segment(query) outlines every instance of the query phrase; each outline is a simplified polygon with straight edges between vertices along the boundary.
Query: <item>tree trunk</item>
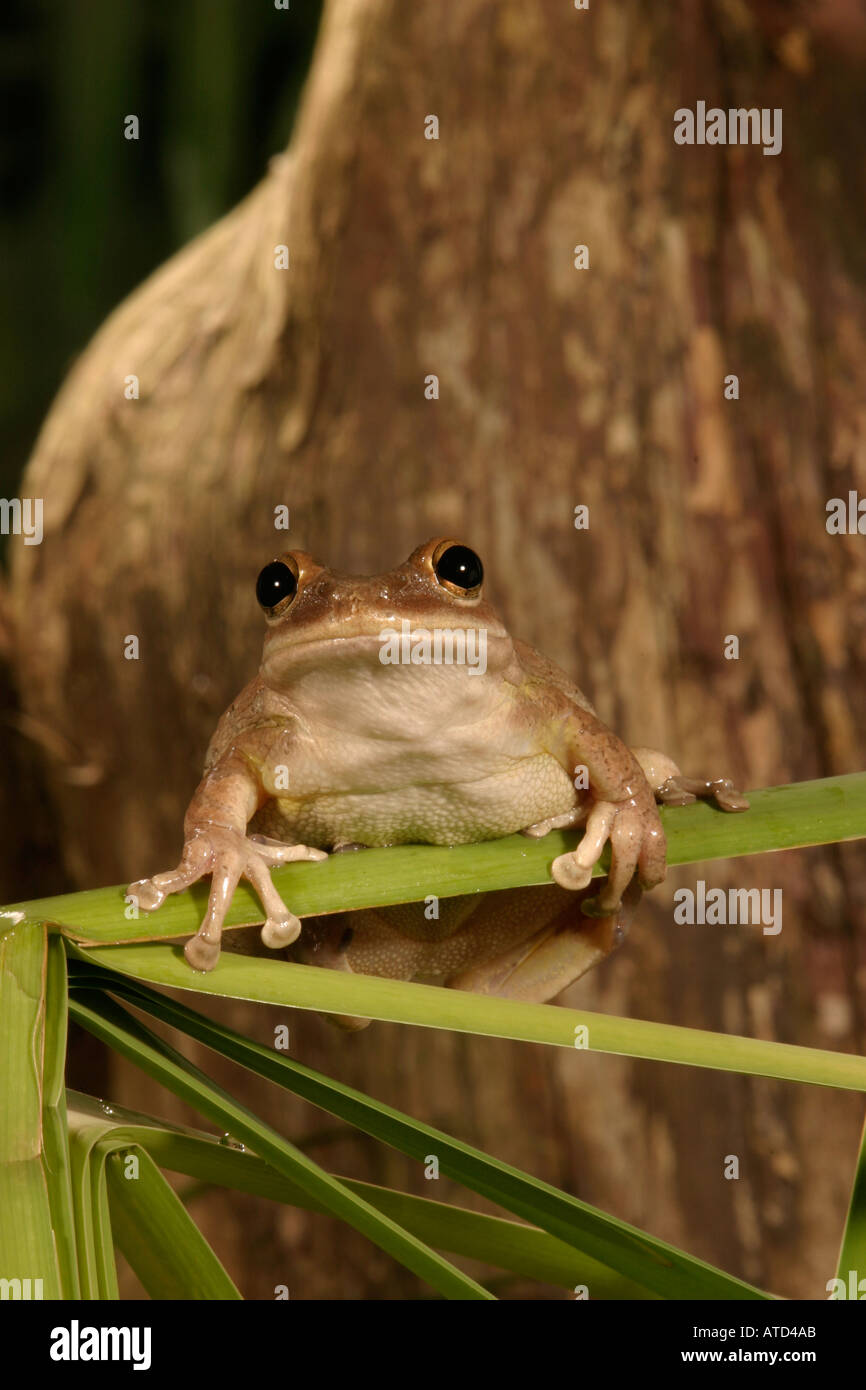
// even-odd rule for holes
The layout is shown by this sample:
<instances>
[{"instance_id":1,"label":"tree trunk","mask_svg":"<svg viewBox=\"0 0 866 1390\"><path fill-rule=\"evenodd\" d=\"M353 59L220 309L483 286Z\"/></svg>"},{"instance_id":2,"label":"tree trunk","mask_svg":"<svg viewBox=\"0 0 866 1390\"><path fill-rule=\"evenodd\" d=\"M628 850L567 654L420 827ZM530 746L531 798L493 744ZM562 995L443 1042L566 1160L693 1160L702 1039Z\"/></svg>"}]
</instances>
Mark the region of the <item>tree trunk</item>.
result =
<instances>
[{"instance_id":1,"label":"tree trunk","mask_svg":"<svg viewBox=\"0 0 866 1390\"><path fill-rule=\"evenodd\" d=\"M55 750L50 775L68 867L82 886L131 880L175 862L183 812L218 715L256 669L262 634L253 579L275 550L274 507L291 507L290 542L347 571L388 570L430 534L454 534L478 550L510 628L567 669L622 738L668 750L687 770L763 786L863 767L864 538L826 533L825 501L866 485L866 259L863 248L864 21L843 3L795 18L780 4L569 5L480 0L444 7L331 0L292 146L238 209L172 260L113 315L73 369L47 421L22 491L45 498L45 543L16 552L17 673L27 713ZM789 1296L823 1298L839 1244L863 1106L853 1094L381 1024L344 1037L313 1015L292 1015L292 1054L740 1275ZM678 871L647 900L623 952L563 996L565 1004L848 1051L864 1048L863 852L854 846ZM324 1219L219 1195L193 1208L249 1296L267 1298L284 1282L294 1298L414 1297L418 1284L360 1238ZM338 1136L308 1108L204 1056L201 1063L332 1169L431 1195L418 1166L361 1138ZM783 932L674 925L673 890L702 877L714 885L783 888ZM674 110L706 105L783 109L784 151L674 143ZM172 1118L186 1112L156 1087L116 1064L111 1095ZM269 1042L278 1012L216 1001L212 1013ZM140 636L141 659L123 660L125 635ZM574 529L577 505L589 506L589 530ZM739 637L739 660L724 659L727 635ZM289 247L290 269L275 269L275 247ZM729 1154L740 1158L739 1180L724 1179ZM727 375L739 377L739 399L724 399ZM439 377L439 399L424 398L427 375ZM424 139L429 114L439 117L439 140ZM588 247L589 269L575 269L575 246ZM139 378L140 399L124 397L128 376Z\"/></svg>"}]
</instances>

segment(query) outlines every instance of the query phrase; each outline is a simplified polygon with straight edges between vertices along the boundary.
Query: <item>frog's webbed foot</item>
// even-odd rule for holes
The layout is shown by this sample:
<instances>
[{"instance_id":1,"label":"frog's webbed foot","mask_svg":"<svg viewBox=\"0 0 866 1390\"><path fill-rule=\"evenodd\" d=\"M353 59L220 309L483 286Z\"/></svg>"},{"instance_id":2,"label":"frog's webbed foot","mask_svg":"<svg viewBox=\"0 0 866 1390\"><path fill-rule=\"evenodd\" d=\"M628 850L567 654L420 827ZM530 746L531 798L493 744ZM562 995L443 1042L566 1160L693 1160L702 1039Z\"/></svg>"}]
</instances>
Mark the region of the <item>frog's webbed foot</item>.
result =
<instances>
[{"instance_id":1,"label":"frog's webbed foot","mask_svg":"<svg viewBox=\"0 0 866 1390\"><path fill-rule=\"evenodd\" d=\"M714 801L721 810L733 813L749 810L749 802L729 778L709 779L691 778L684 776L675 762L666 755L656 750L641 748L632 750L641 766L658 802L668 806L679 806L693 803L700 798Z\"/></svg>"},{"instance_id":2,"label":"frog's webbed foot","mask_svg":"<svg viewBox=\"0 0 866 1390\"><path fill-rule=\"evenodd\" d=\"M280 949L297 939L301 929L301 922L285 905L270 878L270 866L300 860L320 860L328 857L323 851L302 845L289 846L260 835L248 836L232 827L209 824L196 828L186 841L180 863L175 869L129 885L128 894L137 898L140 908L149 912L158 908L169 894L183 891L209 872L212 880L207 912L197 933L185 944L184 953L189 964L198 971L210 971L218 961L224 920L239 880L243 877L252 884L267 915L260 938L270 949Z\"/></svg>"}]
</instances>

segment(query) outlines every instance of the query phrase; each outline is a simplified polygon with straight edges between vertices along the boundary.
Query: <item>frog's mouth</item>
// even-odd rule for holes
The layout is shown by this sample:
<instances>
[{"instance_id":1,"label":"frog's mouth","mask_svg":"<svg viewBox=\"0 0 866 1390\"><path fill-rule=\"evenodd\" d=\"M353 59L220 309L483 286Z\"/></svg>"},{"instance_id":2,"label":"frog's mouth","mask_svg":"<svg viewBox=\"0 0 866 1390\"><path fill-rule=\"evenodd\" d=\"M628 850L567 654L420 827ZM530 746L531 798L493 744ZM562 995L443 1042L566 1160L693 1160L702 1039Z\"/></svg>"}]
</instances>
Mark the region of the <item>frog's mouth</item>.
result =
<instances>
[{"instance_id":1,"label":"frog's mouth","mask_svg":"<svg viewBox=\"0 0 866 1390\"><path fill-rule=\"evenodd\" d=\"M345 672L352 668L374 671L410 667L416 670L425 666L463 668L467 674L484 674L489 670L502 670L513 658L513 645L504 628L497 624L465 622L439 623L429 627L416 620L394 618L374 628L344 620L330 629L309 637L299 637L296 632L274 629L266 635L261 672L266 683L276 686L310 672Z\"/></svg>"}]
</instances>

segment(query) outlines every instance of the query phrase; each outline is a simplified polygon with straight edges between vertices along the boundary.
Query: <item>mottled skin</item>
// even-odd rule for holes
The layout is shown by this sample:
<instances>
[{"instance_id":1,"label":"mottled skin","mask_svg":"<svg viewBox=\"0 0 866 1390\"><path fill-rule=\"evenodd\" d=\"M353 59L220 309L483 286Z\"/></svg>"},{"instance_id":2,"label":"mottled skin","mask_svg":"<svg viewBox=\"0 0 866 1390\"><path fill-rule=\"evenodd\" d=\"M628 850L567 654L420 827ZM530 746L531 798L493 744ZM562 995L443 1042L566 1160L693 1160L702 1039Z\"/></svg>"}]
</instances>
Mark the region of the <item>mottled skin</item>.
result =
<instances>
[{"instance_id":1,"label":"mottled skin","mask_svg":"<svg viewBox=\"0 0 866 1390\"><path fill-rule=\"evenodd\" d=\"M406 979L439 979L454 987L536 1000L549 1000L617 945L640 893L665 877L665 840L655 800L678 804L709 794L726 810L748 806L728 781L690 781L664 754L628 748L601 722L581 692L558 668L524 643L512 640L479 589L467 592L436 576L440 558L455 542L436 539L418 548L404 565L380 577L353 577L330 571L301 551L280 556L297 577L297 592L269 610L261 670L222 717L208 750L204 776L185 813L183 857L177 869L130 886L147 911L206 874L213 876L208 911L184 953L194 969L210 970L218 960L223 919L240 876L253 883L266 912L262 941L275 950L297 941L302 927L270 882L272 864L326 858L324 850L414 842L456 844L581 824L586 830L576 849L553 860L554 886L442 900L438 920L426 920L423 903L316 919L307 924L292 956L332 967ZM455 664L381 664L382 631L399 627L404 618L416 629L475 629L486 634L486 672ZM590 888L591 868L609 840L611 869L596 891ZM579 768L585 768L589 786L582 790Z\"/></svg>"}]
</instances>

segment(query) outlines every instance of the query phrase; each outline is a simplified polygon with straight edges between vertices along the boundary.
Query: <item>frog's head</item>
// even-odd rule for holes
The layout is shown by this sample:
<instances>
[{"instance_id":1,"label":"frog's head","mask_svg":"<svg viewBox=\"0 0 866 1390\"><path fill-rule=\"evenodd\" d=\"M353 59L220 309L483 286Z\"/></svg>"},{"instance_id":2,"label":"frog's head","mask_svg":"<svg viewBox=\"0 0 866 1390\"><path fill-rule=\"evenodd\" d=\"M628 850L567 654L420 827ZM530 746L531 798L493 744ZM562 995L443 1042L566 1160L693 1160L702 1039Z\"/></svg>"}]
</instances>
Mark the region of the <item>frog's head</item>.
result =
<instances>
[{"instance_id":1,"label":"frog's head","mask_svg":"<svg viewBox=\"0 0 866 1390\"><path fill-rule=\"evenodd\" d=\"M330 570L303 551L287 551L266 565L258 577L256 594L268 622L261 671L265 684L280 690L308 675L326 670L342 674L383 672L391 668L412 668L416 673L427 664L475 675L504 671L514 659L512 643L498 616L482 595L483 565L476 553L456 540L436 538L417 548L404 564L387 573L368 577L346 575Z\"/></svg>"}]
</instances>

